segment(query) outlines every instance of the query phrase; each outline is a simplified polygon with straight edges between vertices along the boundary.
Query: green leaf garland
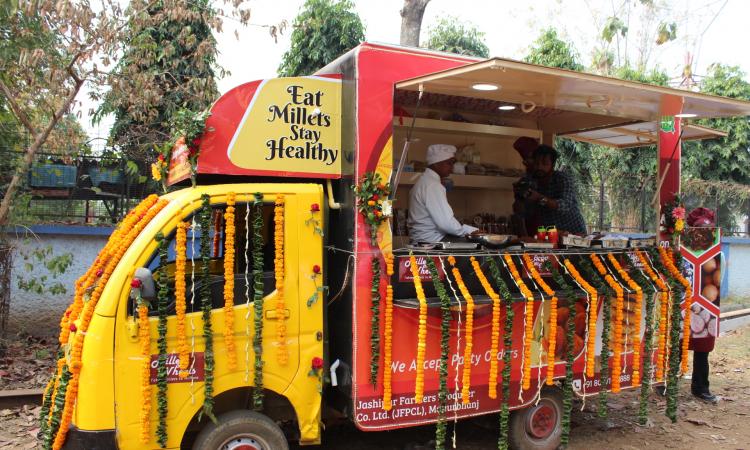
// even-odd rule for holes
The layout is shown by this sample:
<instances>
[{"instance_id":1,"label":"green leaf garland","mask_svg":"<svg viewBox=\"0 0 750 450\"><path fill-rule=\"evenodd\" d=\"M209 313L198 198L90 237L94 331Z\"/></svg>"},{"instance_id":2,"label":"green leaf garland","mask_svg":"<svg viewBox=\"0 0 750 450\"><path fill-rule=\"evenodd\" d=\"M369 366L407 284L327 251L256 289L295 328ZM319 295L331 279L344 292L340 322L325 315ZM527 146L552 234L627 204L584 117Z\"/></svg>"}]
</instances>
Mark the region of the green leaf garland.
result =
<instances>
[{"instance_id":1,"label":"green leaf garland","mask_svg":"<svg viewBox=\"0 0 750 450\"><path fill-rule=\"evenodd\" d=\"M167 268L168 262L168 254L169 242L160 231L155 237L159 247L159 263L157 284L158 286L157 298L158 324L158 338L157 345L158 351L157 382L157 399L159 419L156 432L157 441L162 448L166 448L167 438L167 426L166 422L168 410L167 397L167 343L166 339L167 327L167 305L169 301L169 289Z\"/></svg>"},{"instance_id":2,"label":"green leaf garland","mask_svg":"<svg viewBox=\"0 0 750 450\"><path fill-rule=\"evenodd\" d=\"M573 386L572 387L573 375L574 343L575 325L574 314L570 314L567 320L566 339L566 372L565 381L563 387L563 413L561 421L562 432L561 439L561 445L564 447L568 445L570 429L570 421L572 408ZM556 283L564 290L569 311L575 312L576 296L573 287L567 283L561 273L548 261L546 265Z\"/></svg>"},{"instance_id":3,"label":"green leaf garland","mask_svg":"<svg viewBox=\"0 0 750 450\"><path fill-rule=\"evenodd\" d=\"M600 389L598 395L598 406L597 410L599 418L606 420L608 416L608 406L607 402L608 392L604 381L610 376L609 369L609 358L610 354L609 347L611 315L610 300L613 294L612 290L602 279L594 268L591 262L588 258L583 257L579 259L579 263L587 275L589 283L595 286L602 302L602 344L600 356Z\"/></svg>"},{"instance_id":4,"label":"green leaf garland","mask_svg":"<svg viewBox=\"0 0 750 450\"><path fill-rule=\"evenodd\" d=\"M263 409L264 392L263 391L263 369L264 363L262 358L263 320L263 239L262 234L263 220L262 216L263 196L261 193L256 193L254 197L253 206L253 246L252 255L253 293L254 327L253 348L255 357L254 366L254 374L253 409L259 411Z\"/></svg>"},{"instance_id":5,"label":"green leaf garland","mask_svg":"<svg viewBox=\"0 0 750 450\"><path fill-rule=\"evenodd\" d=\"M638 420L640 425L646 425L648 413L648 398L650 393L651 383L651 367L653 343L653 322L654 296L657 291L641 270L634 270L631 276L642 288L646 301L645 325L644 338L644 349L642 361L641 380L641 391L639 403L639 413Z\"/></svg>"},{"instance_id":6,"label":"green leaf garland","mask_svg":"<svg viewBox=\"0 0 750 450\"><path fill-rule=\"evenodd\" d=\"M381 270L379 256L374 256L371 263L372 269L371 305L371 358L370 381L374 388L377 383L377 378L379 367L379 359L380 337L379 325L380 319L380 292Z\"/></svg>"},{"instance_id":7,"label":"green leaf garland","mask_svg":"<svg viewBox=\"0 0 750 450\"><path fill-rule=\"evenodd\" d=\"M505 324L503 338L503 359L502 380L502 403L500 415L500 422L499 426L500 430L498 441L498 449L503 450L507 450L509 446L509 410L511 355L513 323L514 319L513 302L510 292L501 274L499 267L493 259L489 257L488 266L491 274L497 286L499 293L505 304L506 310Z\"/></svg>"},{"instance_id":8,"label":"green leaf garland","mask_svg":"<svg viewBox=\"0 0 750 450\"><path fill-rule=\"evenodd\" d=\"M47 433L49 426L49 416L52 411L53 401L52 395L54 390L54 384L57 379L57 372L54 372L49 382L50 384L48 389L47 389L43 398L42 408L39 415L40 424L40 428L37 436L43 440ZM65 357L63 348L61 346L57 352L56 362Z\"/></svg>"},{"instance_id":9,"label":"green leaf garland","mask_svg":"<svg viewBox=\"0 0 750 450\"><path fill-rule=\"evenodd\" d=\"M72 375L66 363L63 369L60 378L57 391L55 395L53 403L51 406L51 420L44 436L43 437L43 449L51 449L59 429L63 411L65 406L65 402L68 385Z\"/></svg>"},{"instance_id":10,"label":"green leaf garland","mask_svg":"<svg viewBox=\"0 0 750 450\"><path fill-rule=\"evenodd\" d=\"M680 283L672 277L671 274L661 263L657 249L650 249L651 260L656 267L658 272L667 277L670 286L671 294L670 310L668 313L671 322L669 332L669 365L667 374L666 395L666 406L665 415L674 423L677 419L677 410L679 383L680 358L681 346L680 333L682 329L681 322L681 309L679 305L684 293L684 289Z\"/></svg>"},{"instance_id":11,"label":"green leaf garland","mask_svg":"<svg viewBox=\"0 0 750 450\"><path fill-rule=\"evenodd\" d=\"M205 346L204 355L204 401L201 416L204 414L216 422L213 410L214 404L213 391L214 369L215 364L213 346L213 333L211 319L212 301L210 289L210 272L211 250L212 243L210 234L212 213L209 194L202 194L202 205L199 215L199 222L201 230L200 246L201 266L200 280L201 280L200 293Z\"/></svg>"},{"instance_id":12,"label":"green leaf garland","mask_svg":"<svg viewBox=\"0 0 750 450\"><path fill-rule=\"evenodd\" d=\"M450 307L450 299L441 280L434 261L430 256L426 258L428 268L441 305L441 353L439 369L438 418L436 433L435 446L436 450L443 450L445 447L447 431L446 410L447 406L448 394L447 382L448 372L449 345L451 316Z\"/></svg>"}]
</instances>

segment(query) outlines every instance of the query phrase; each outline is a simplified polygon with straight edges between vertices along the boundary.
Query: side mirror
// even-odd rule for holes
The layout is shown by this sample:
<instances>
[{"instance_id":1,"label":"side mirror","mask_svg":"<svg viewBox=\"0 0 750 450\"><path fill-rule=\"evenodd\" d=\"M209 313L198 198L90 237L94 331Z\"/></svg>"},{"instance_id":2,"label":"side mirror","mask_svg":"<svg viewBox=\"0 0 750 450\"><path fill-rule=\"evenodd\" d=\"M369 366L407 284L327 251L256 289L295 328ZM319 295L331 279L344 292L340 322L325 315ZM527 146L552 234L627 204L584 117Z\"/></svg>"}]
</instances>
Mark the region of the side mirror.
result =
<instances>
[{"instance_id":1,"label":"side mirror","mask_svg":"<svg viewBox=\"0 0 750 450\"><path fill-rule=\"evenodd\" d=\"M141 283L141 295L143 299L149 300L154 299L156 295L155 285L152 272L148 268L142 267L135 270L134 279L138 279ZM136 294L134 290L131 290L130 296L134 299Z\"/></svg>"}]
</instances>

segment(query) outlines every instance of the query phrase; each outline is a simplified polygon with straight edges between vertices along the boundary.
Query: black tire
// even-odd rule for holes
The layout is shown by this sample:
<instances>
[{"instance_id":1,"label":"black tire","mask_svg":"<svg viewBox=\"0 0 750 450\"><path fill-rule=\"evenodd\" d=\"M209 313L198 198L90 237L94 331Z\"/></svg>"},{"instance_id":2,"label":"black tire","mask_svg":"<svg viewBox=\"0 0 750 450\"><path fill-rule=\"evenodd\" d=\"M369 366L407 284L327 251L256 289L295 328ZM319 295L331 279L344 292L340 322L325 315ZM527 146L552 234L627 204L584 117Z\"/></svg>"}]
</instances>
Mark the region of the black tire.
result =
<instances>
[{"instance_id":1,"label":"black tire","mask_svg":"<svg viewBox=\"0 0 750 450\"><path fill-rule=\"evenodd\" d=\"M509 433L510 447L517 450L556 450L560 444L562 432L561 422L563 409L562 396L561 391L554 389L542 391L540 401L536 406L533 404L525 408L513 411L510 418ZM553 429L542 437L535 436L532 423L538 413L547 422L544 427L548 430L553 427ZM536 417L538 423L539 417Z\"/></svg>"},{"instance_id":2,"label":"black tire","mask_svg":"<svg viewBox=\"0 0 750 450\"><path fill-rule=\"evenodd\" d=\"M281 429L273 420L262 414L252 411L238 410L223 414L218 417L218 423L209 422L198 435L193 446L193 450L210 450L231 449L235 446L245 443L263 450L288 450L288 443Z\"/></svg>"}]
</instances>

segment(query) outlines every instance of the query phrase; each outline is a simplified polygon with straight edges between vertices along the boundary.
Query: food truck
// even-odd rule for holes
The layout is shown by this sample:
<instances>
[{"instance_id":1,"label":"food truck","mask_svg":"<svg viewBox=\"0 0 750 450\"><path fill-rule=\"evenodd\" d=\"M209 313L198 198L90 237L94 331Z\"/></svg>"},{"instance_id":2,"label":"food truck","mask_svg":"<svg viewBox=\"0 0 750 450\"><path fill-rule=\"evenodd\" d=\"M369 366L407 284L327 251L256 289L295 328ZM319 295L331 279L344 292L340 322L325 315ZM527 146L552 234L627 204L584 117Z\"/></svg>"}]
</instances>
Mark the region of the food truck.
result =
<instances>
[{"instance_id":1,"label":"food truck","mask_svg":"<svg viewBox=\"0 0 750 450\"><path fill-rule=\"evenodd\" d=\"M172 187L168 194L148 197L125 217L90 268L77 282L74 299L62 318L57 370L45 391L40 434L45 448L117 448L284 449L289 439L305 445L321 444L323 423L332 418L351 420L361 430L372 432L437 423L437 447L444 447L448 421L500 412L500 444L524 448L555 448L567 439L572 396L585 397L661 383L673 388L685 366L688 340L679 334L691 326L688 311L715 308L700 295L700 277L684 277L679 256L654 239L598 241L573 236L553 244L512 239L508 229L515 180L523 174L520 157L511 147L516 137L527 136L549 144L558 136L620 148L657 145L662 205L679 192L680 140L715 137L715 131L685 123L681 117L750 116L750 103L501 59L480 60L420 49L364 43L311 76L254 81L232 89L215 102L200 138L180 139L154 172ZM448 197L456 216L487 230L481 242L423 247L410 245L405 224L409 189L418 179L427 146L436 142L460 147L464 173L455 174ZM700 249L698 257L714 258L714 247Z\"/></svg>"}]
</instances>

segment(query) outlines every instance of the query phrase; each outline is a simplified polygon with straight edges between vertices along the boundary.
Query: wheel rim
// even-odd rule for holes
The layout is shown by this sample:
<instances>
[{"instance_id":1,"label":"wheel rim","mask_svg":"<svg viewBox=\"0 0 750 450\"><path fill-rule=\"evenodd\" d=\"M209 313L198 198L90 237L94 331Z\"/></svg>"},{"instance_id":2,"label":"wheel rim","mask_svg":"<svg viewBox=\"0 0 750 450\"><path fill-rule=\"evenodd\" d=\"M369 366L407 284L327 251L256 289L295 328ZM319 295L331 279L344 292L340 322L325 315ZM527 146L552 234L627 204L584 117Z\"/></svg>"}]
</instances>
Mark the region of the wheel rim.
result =
<instances>
[{"instance_id":1,"label":"wheel rim","mask_svg":"<svg viewBox=\"0 0 750 450\"><path fill-rule=\"evenodd\" d=\"M536 439L544 439L552 435L556 427L557 421L557 410L552 402L546 399L542 399L536 406L532 407L527 415L526 426L526 431L528 435Z\"/></svg>"},{"instance_id":2,"label":"wheel rim","mask_svg":"<svg viewBox=\"0 0 750 450\"><path fill-rule=\"evenodd\" d=\"M270 450L270 448L266 442L258 436L247 434L234 436L226 440L219 448L222 450Z\"/></svg>"}]
</instances>

